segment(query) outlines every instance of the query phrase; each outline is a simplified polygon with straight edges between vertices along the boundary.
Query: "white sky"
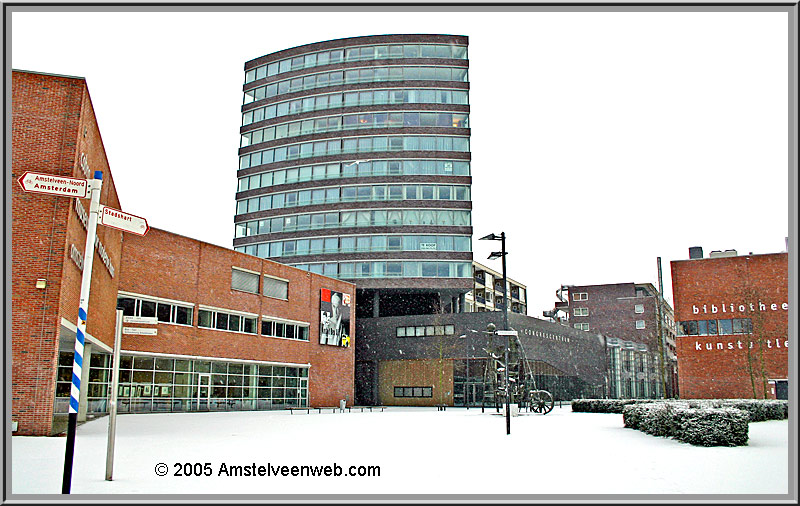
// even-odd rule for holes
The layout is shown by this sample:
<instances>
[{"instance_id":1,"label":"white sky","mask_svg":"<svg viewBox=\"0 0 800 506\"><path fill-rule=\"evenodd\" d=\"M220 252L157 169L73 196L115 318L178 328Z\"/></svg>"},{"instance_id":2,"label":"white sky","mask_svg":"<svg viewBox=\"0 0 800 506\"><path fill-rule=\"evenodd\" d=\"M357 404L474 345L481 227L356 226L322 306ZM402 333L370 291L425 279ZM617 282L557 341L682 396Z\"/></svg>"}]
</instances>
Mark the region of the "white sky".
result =
<instances>
[{"instance_id":1,"label":"white sky","mask_svg":"<svg viewBox=\"0 0 800 506\"><path fill-rule=\"evenodd\" d=\"M305 413L291 414L287 411L127 414L117 417L112 481L105 481L108 417L99 418L77 427L71 493L76 494L223 494L223 500L244 500L231 494L253 494L268 500L269 494L379 494L391 500L391 494L481 494L486 501L511 500L505 494L525 495L540 502L554 495L581 501L601 499L598 494L638 495L643 503L680 494L718 494L723 503L744 494L789 494L789 427L788 420L753 422L748 425L748 445L736 447L699 447L624 427L622 414L573 413L568 403L544 415L524 413L511 419L511 434L506 436L504 417L490 409L448 409L388 407L385 412ZM16 494L58 494L63 472L65 438L14 436L11 441L11 493ZM380 466L380 477L238 476L218 475L223 462L227 466L310 466L341 465L345 474L350 466ZM176 463L207 463L211 476L174 476ZM167 476L156 476L154 467L161 462L170 466ZM105 496L112 503L121 496ZM329 495L319 500L337 499ZM498 450L510 449L507 455Z\"/></svg>"},{"instance_id":2,"label":"white sky","mask_svg":"<svg viewBox=\"0 0 800 506\"><path fill-rule=\"evenodd\" d=\"M86 77L123 210L146 218L151 226L232 248L244 61L302 44L344 37L392 33L445 33L469 36L474 259L500 271L500 262L485 259L500 243L476 239L491 232L507 234L508 276L528 286L529 315L539 317L553 305L560 284L657 283L656 257L661 256L666 297L671 303L670 260L687 259L690 246L702 246L706 255L713 250L735 249L741 254L783 252L788 231L788 14L779 12L467 12L463 6L447 12L332 11L282 12L21 12L12 12L11 68Z\"/></svg>"}]
</instances>

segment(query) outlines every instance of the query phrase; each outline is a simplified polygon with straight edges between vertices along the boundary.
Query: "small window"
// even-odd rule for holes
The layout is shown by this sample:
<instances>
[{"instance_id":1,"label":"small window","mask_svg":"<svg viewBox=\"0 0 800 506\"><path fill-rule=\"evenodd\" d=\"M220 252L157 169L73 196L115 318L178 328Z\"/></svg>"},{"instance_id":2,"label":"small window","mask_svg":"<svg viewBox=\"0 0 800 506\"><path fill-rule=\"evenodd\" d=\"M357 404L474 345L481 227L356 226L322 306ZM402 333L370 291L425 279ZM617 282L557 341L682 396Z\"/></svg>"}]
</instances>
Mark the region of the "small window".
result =
<instances>
[{"instance_id":1,"label":"small window","mask_svg":"<svg viewBox=\"0 0 800 506\"><path fill-rule=\"evenodd\" d=\"M198 325L199 327L212 328L213 326L213 312L208 310L200 309L199 312Z\"/></svg>"},{"instance_id":2,"label":"small window","mask_svg":"<svg viewBox=\"0 0 800 506\"><path fill-rule=\"evenodd\" d=\"M288 281L278 279L265 276L263 286L263 295L265 296L279 299L288 300Z\"/></svg>"},{"instance_id":3,"label":"small window","mask_svg":"<svg viewBox=\"0 0 800 506\"><path fill-rule=\"evenodd\" d=\"M232 289L253 293L258 293L258 287L259 275L254 273L244 271L236 269L232 269Z\"/></svg>"},{"instance_id":4,"label":"small window","mask_svg":"<svg viewBox=\"0 0 800 506\"><path fill-rule=\"evenodd\" d=\"M644 305L642 304L636 304L635 307L635 313L639 314L644 313Z\"/></svg>"},{"instance_id":5,"label":"small window","mask_svg":"<svg viewBox=\"0 0 800 506\"><path fill-rule=\"evenodd\" d=\"M579 330L588 331L589 329L589 324L587 323L575 323L574 326L575 329Z\"/></svg>"},{"instance_id":6,"label":"small window","mask_svg":"<svg viewBox=\"0 0 800 506\"><path fill-rule=\"evenodd\" d=\"M582 307L584 308L574 308L574 316L588 316L589 312L588 308Z\"/></svg>"},{"instance_id":7,"label":"small window","mask_svg":"<svg viewBox=\"0 0 800 506\"><path fill-rule=\"evenodd\" d=\"M645 321L643 320L637 320L635 323L635 328L638 329L644 329L645 327Z\"/></svg>"},{"instance_id":8,"label":"small window","mask_svg":"<svg viewBox=\"0 0 800 506\"><path fill-rule=\"evenodd\" d=\"M584 292L580 292L582 293L574 293L573 296L573 300L576 301L583 301L588 300L588 293Z\"/></svg>"}]
</instances>

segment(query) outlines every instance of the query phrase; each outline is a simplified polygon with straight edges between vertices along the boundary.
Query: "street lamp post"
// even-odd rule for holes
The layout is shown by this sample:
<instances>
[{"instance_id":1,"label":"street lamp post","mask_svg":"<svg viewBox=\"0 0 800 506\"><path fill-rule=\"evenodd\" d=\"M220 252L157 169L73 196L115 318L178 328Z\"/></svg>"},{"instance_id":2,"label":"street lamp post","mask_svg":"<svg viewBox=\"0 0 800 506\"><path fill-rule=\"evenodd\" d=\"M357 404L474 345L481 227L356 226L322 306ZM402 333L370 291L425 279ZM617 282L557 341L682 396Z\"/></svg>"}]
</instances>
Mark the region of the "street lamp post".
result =
<instances>
[{"instance_id":1,"label":"street lamp post","mask_svg":"<svg viewBox=\"0 0 800 506\"><path fill-rule=\"evenodd\" d=\"M501 240L501 251L491 253L488 259L493 259L502 258L502 267L503 283L502 290L504 303L503 307L504 325L504 330L508 332L508 308L509 302L507 294L506 259L507 253L505 247L505 233L501 232L499 236L493 233L486 235L478 240ZM510 335L506 333L506 341L504 359L505 357L505 369L504 373L505 381L505 399L507 435L510 434L510 397L511 391L509 381L509 362L510 340Z\"/></svg>"}]
</instances>

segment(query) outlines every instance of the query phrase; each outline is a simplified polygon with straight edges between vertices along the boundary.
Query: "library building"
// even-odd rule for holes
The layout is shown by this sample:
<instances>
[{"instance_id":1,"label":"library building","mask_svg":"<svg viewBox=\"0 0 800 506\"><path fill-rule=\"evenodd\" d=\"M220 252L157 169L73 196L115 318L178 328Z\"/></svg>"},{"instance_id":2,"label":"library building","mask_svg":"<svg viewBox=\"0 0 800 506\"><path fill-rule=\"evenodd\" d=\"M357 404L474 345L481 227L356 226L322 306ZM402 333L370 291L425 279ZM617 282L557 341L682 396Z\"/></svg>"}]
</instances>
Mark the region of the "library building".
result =
<instances>
[{"instance_id":1,"label":"library building","mask_svg":"<svg viewBox=\"0 0 800 506\"><path fill-rule=\"evenodd\" d=\"M713 251L705 259L701 247L692 247L688 260L671 261L671 272L677 330L677 355L679 386L682 398L788 398L788 349L790 345L788 333L788 252L739 255L735 250Z\"/></svg>"},{"instance_id":2,"label":"library building","mask_svg":"<svg viewBox=\"0 0 800 506\"><path fill-rule=\"evenodd\" d=\"M142 236L97 224L80 383L79 422L108 412L117 308L123 311L118 387L118 412L127 413L278 409L293 406L338 406L342 399L350 406L354 400L354 284L157 229L150 229ZM27 191L17 182L26 172L44 174L57 178L92 179L94 171L102 171L101 205L122 210L84 78L13 70L12 75L12 429L14 435L54 435L65 431L72 378L84 250L87 236L89 199Z\"/></svg>"}]
</instances>

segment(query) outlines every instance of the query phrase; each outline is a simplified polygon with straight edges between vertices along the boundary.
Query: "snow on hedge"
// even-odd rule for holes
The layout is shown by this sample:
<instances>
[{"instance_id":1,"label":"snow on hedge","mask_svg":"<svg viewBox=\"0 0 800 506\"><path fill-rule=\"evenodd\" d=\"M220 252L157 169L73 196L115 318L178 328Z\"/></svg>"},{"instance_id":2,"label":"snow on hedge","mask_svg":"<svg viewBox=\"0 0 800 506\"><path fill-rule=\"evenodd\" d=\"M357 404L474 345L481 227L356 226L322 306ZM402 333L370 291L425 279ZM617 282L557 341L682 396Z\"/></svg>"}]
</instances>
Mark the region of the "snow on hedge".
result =
<instances>
[{"instance_id":1,"label":"snow on hedge","mask_svg":"<svg viewBox=\"0 0 800 506\"><path fill-rule=\"evenodd\" d=\"M788 401L779 400L737 399L665 400L632 399L580 399L571 401L572 411L579 412L622 413L625 427L635 429L655 436L671 438L698 446L742 446L748 443L748 423L769 420L780 420L788 418Z\"/></svg>"}]
</instances>

